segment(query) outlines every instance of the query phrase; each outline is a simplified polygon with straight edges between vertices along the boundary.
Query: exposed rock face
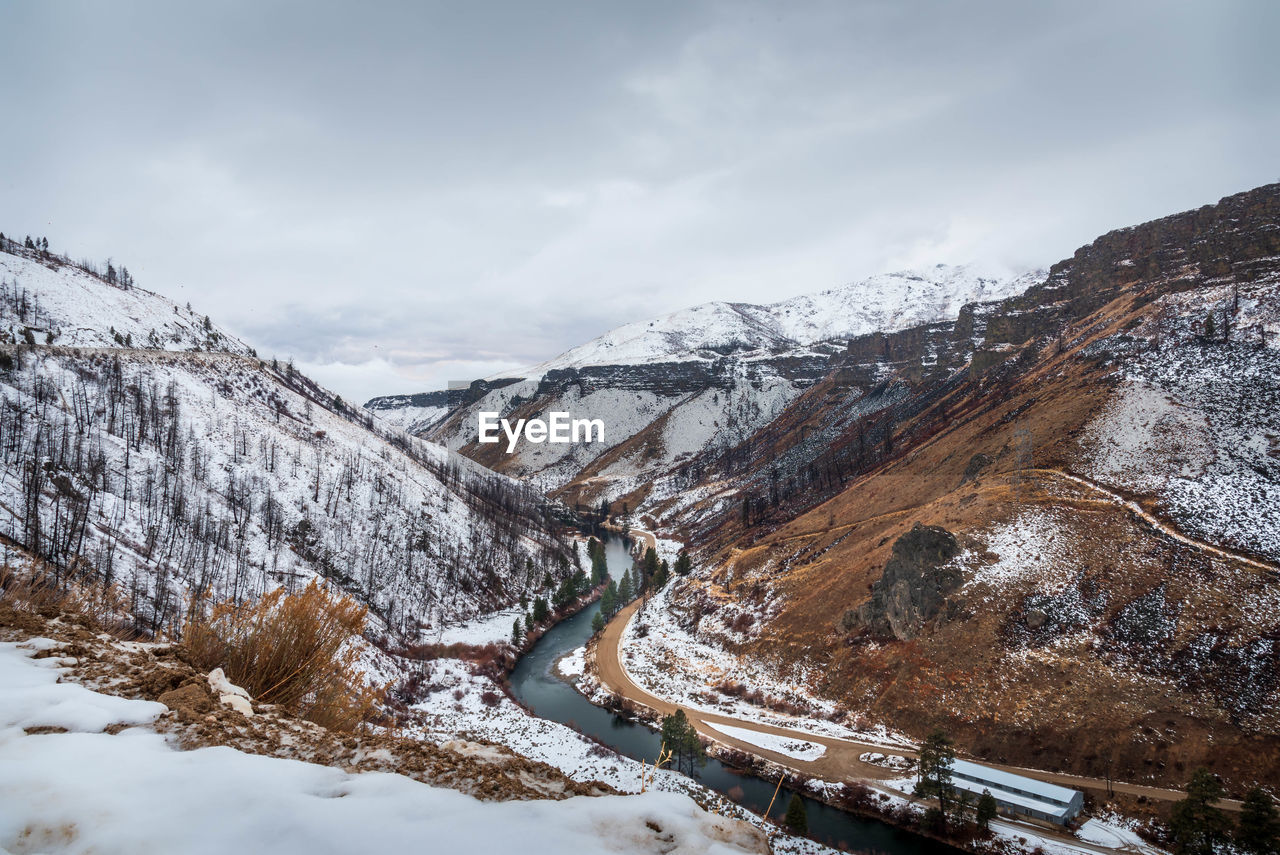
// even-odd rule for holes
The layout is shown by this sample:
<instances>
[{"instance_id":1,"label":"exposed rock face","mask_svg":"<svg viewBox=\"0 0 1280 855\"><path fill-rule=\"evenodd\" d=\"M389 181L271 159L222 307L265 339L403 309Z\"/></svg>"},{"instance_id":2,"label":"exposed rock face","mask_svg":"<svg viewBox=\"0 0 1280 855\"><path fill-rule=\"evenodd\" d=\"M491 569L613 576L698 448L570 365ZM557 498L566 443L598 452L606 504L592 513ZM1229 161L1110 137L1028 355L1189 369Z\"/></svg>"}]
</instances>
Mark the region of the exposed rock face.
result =
<instances>
[{"instance_id":1,"label":"exposed rock face","mask_svg":"<svg viewBox=\"0 0 1280 855\"><path fill-rule=\"evenodd\" d=\"M766 374L772 374L802 386L810 385L829 373L830 363L824 355L782 355L771 359L746 362L731 357L709 361L693 361L649 363L634 365L604 365L549 370L543 377L536 393L539 398L559 395L576 385L583 396L601 390L646 391L668 397L681 397L711 389L731 390L742 376L749 381L762 379Z\"/></svg>"},{"instance_id":2,"label":"exposed rock face","mask_svg":"<svg viewBox=\"0 0 1280 855\"><path fill-rule=\"evenodd\" d=\"M873 584L871 600L857 608L858 624L868 628L873 635L908 640L916 636L927 622L943 613L944 607L950 614L953 604L948 603L948 596L960 587L962 577L959 568L946 565L959 551L958 542L952 533L941 527L916 525L896 541L881 578Z\"/></svg>"},{"instance_id":3,"label":"exposed rock face","mask_svg":"<svg viewBox=\"0 0 1280 855\"><path fill-rule=\"evenodd\" d=\"M419 408L444 408L453 409L471 404L483 398L488 392L519 382L519 378L502 378L493 380L475 380L466 388L450 389L407 395L394 395L373 398L365 404L366 408L375 411L387 411L410 407Z\"/></svg>"}]
</instances>

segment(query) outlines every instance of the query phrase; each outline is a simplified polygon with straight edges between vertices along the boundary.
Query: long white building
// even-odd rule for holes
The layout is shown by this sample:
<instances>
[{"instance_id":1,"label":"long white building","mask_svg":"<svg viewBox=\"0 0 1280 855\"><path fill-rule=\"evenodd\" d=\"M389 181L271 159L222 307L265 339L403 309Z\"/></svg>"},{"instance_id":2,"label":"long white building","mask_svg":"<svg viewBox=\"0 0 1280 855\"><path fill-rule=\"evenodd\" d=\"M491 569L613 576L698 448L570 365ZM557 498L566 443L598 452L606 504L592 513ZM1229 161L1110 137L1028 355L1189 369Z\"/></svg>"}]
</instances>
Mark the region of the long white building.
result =
<instances>
[{"instance_id":1,"label":"long white building","mask_svg":"<svg viewBox=\"0 0 1280 855\"><path fill-rule=\"evenodd\" d=\"M956 759L951 763L951 784L955 789L969 792L979 797L985 791L989 791L1001 808L1009 812L1064 825L1079 814L1083 808L1084 796L1079 791L967 761Z\"/></svg>"}]
</instances>

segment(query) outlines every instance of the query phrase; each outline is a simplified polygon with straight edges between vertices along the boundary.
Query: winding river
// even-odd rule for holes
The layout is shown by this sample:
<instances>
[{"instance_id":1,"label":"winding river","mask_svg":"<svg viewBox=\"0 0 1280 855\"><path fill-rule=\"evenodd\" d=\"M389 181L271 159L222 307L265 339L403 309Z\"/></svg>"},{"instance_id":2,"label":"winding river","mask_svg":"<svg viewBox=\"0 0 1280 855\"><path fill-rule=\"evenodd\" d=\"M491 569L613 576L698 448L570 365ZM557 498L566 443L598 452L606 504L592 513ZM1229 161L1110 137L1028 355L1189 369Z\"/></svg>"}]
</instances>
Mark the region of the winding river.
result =
<instances>
[{"instance_id":1,"label":"winding river","mask_svg":"<svg viewBox=\"0 0 1280 855\"><path fill-rule=\"evenodd\" d=\"M661 746L658 732L594 705L554 673L554 664L563 656L586 643L592 634L591 621L600 608L598 602L549 630L517 664L509 679L515 696L538 716L573 726L631 758L652 761ZM811 835L822 841L865 852L889 853L893 855L951 855L957 850L873 820L865 819L803 796ZM729 796L751 811L763 815L774 792L775 784L731 769L710 757L697 778L705 786ZM622 540L615 537L605 543L611 576L631 566L631 559ZM791 796L783 789L775 803L771 815L781 820Z\"/></svg>"}]
</instances>

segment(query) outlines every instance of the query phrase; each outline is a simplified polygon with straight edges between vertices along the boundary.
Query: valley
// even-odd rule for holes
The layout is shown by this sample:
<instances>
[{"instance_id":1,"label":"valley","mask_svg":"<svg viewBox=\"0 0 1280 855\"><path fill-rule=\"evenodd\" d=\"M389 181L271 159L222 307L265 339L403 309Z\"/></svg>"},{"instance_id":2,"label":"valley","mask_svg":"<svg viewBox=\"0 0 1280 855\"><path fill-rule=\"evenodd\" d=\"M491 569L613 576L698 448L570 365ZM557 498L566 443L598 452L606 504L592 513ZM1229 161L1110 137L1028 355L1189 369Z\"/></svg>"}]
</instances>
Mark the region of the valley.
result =
<instances>
[{"instance_id":1,"label":"valley","mask_svg":"<svg viewBox=\"0 0 1280 855\"><path fill-rule=\"evenodd\" d=\"M995 824L998 846L1068 853L1161 852L1132 829L1157 833L1192 769L1209 767L1227 787L1229 812L1250 787L1280 785L1280 622L1280 356L1280 188L1273 184L1196 211L1108 234L1046 271L998 275L940 265L767 306L713 304L629 325L516 376L354 405L185 307L52 253L7 242L1 255L0 526L12 563L57 590L103 589L101 615L159 651L206 611L321 588L349 596L367 615L364 633L350 639L350 659L382 698L378 732L460 753L541 763L537 788L665 789L756 831L775 852L824 852L820 843L778 830L777 780L806 805L817 840L911 854L943 843L900 830L928 831L909 771L927 734L941 731L987 767L1087 792L1093 817L1066 831L1007 818ZM664 740L648 727L678 713L717 756L693 778L651 765ZM598 426L596 442L539 442L528 425ZM275 741L235 740L240 749L289 756ZM6 639L26 645L32 631L11 612ZM55 608L41 629L73 644ZM451 755L431 776L457 782ZM475 435L484 417L498 438Z\"/></svg>"},{"instance_id":2,"label":"valley","mask_svg":"<svg viewBox=\"0 0 1280 855\"><path fill-rule=\"evenodd\" d=\"M593 460L525 458L505 464L581 510L607 503L611 513L644 522L672 543L665 557L687 548L699 569L657 596L696 655L666 663L665 684L689 711L736 703L717 688L723 656L766 672L813 718L879 722L916 739L939 725L977 757L1067 779L1122 782L1135 794L1169 795L1198 764L1245 789L1279 767L1275 695L1280 679L1275 617L1280 555L1273 546L1277 522L1277 346L1280 318L1277 222L1280 194L1273 184L1195 211L1108 234L1043 274L1021 294L961 308L957 319L805 346L807 378L720 446L680 444L685 415L728 388L647 348L621 349L636 334L623 331L549 366L540 381L489 381L473 390L517 413L532 414L615 380L638 388L632 400L609 398L630 436ZM740 347L707 359L769 366L746 337ZM612 670L604 682L636 700L654 699ZM447 414L423 432L443 439L454 429ZM942 533L915 544L910 530L919 525ZM757 404L769 400L769 381L756 374ZM636 362L596 368L615 351ZM658 392L676 397L674 408L653 405ZM885 568L901 545L902 569ZM698 352L682 341L669 355Z\"/></svg>"}]
</instances>

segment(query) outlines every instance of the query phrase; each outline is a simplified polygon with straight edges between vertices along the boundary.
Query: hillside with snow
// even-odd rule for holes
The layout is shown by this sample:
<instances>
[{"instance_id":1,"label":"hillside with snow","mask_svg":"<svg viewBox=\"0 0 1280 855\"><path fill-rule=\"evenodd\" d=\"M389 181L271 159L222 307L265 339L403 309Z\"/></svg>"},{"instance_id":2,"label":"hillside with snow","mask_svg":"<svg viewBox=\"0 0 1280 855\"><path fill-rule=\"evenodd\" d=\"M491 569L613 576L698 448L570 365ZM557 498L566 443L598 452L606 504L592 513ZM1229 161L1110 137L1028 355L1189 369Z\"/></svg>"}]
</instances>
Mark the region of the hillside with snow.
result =
<instances>
[{"instance_id":1,"label":"hillside with snow","mask_svg":"<svg viewBox=\"0 0 1280 855\"><path fill-rule=\"evenodd\" d=\"M56 255L25 250L7 239L0 258L0 332L10 343L23 343L29 336L32 343L79 347L122 347L178 351L216 351L248 356L253 349L188 306L180 307L164 297L133 285L108 281Z\"/></svg>"},{"instance_id":2,"label":"hillside with snow","mask_svg":"<svg viewBox=\"0 0 1280 855\"><path fill-rule=\"evenodd\" d=\"M348 406L289 366L257 360L248 346L155 294L119 287L85 271L29 253L0 255L0 326L10 332L0 365L0 430L7 439L0 454L0 532L49 562L59 576L81 575L121 587L141 630L157 633L179 619L192 594L240 600L281 585L292 590L321 575L368 604L380 630L414 636L418 629L504 607L538 588L545 572L566 575L572 550L548 529L544 500L526 487L421 440L378 426L366 411ZM134 347L120 346L116 336L133 338ZM138 339L160 342L155 348L139 346Z\"/></svg>"}]
</instances>

